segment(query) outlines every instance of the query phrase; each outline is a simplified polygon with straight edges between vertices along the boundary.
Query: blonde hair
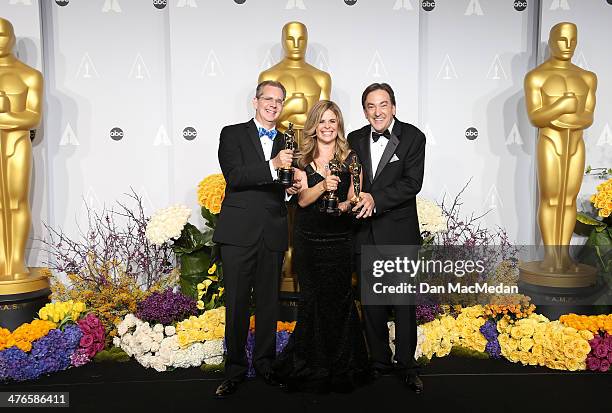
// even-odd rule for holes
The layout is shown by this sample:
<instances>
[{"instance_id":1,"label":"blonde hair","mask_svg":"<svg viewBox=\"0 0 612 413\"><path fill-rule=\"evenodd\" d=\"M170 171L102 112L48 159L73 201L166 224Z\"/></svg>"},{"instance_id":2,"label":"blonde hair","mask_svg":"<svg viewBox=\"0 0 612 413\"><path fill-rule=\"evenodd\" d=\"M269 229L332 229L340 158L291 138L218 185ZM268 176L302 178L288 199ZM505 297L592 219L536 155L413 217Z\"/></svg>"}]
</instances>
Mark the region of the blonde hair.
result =
<instances>
[{"instance_id":1,"label":"blonde hair","mask_svg":"<svg viewBox=\"0 0 612 413\"><path fill-rule=\"evenodd\" d=\"M337 120L337 136L335 142L335 146L334 157L339 161L344 163L348 156L350 151L349 145L345 135L343 117L340 109L336 103L328 100L319 100L312 108L309 112L305 123L303 136L299 145L299 150L300 154L297 163L300 169L303 169L313 161L317 154L317 141L316 130L324 114L327 110L331 110L336 116Z\"/></svg>"}]
</instances>

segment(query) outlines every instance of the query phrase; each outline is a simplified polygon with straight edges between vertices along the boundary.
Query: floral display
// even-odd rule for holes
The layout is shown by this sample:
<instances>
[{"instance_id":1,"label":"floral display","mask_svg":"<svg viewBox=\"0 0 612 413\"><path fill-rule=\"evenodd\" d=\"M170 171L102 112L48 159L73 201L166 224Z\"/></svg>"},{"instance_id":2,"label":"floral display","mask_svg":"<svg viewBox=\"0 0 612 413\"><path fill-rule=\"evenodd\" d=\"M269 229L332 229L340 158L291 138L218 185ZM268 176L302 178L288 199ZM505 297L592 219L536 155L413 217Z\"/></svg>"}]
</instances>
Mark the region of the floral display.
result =
<instances>
[{"instance_id":1,"label":"floral display","mask_svg":"<svg viewBox=\"0 0 612 413\"><path fill-rule=\"evenodd\" d=\"M85 310L82 303L61 302L48 305L44 308L43 314L48 314L51 318L62 319L62 328L56 322L45 320L35 320L30 323L23 324L12 333L4 329L0 329L0 381L13 380L19 381L35 379L42 375L67 369L72 366L79 367L89 362L100 351L104 348L105 338L104 328L99 319L93 314L82 315Z\"/></svg>"},{"instance_id":2,"label":"floral display","mask_svg":"<svg viewBox=\"0 0 612 413\"><path fill-rule=\"evenodd\" d=\"M596 334L589 342L591 349L586 359L586 365L589 370L594 371L606 372L609 371L612 364L612 336L608 333L601 334Z\"/></svg>"},{"instance_id":3,"label":"floral display","mask_svg":"<svg viewBox=\"0 0 612 413\"><path fill-rule=\"evenodd\" d=\"M501 358L501 348L498 339L497 323L493 320L488 320L480 327L480 331L487 341L485 349L486 353L492 358L496 359Z\"/></svg>"},{"instance_id":4,"label":"floral display","mask_svg":"<svg viewBox=\"0 0 612 413\"><path fill-rule=\"evenodd\" d=\"M435 304L429 305L424 304L420 305L416 305L415 312L416 310L416 318L417 324L422 324L433 321L438 315L442 313L442 309L439 304Z\"/></svg>"},{"instance_id":5,"label":"floral display","mask_svg":"<svg viewBox=\"0 0 612 413\"><path fill-rule=\"evenodd\" d=\"M6 349L14 346L23 351L26 352L30 351L32 347L32 342L41 338L48 334L52 329L56 328L57 324L51 321L43 320L34 320L30 323L26 323L20 326L11 333L8 329L0 328L0 350Z\"/></svg>"},{"instance_id":6,"label":"floral display","mask_svg":"<svg viewBox=\"0 0 612 413\"><path fill-rule=\"evenodd\" d=\"M14 380L19 381L36 379L42 375L64 370L71 366L71 356L79 346L79 342L82 336L82 332L77 325L72 324L66 326L63 331L59 329L52 329L43 337L33 342L30 352L23 351L21 348L13 347L0 351L0 380Z\"/></svg>"},{"instance_id":7,"label":"floral display","mask_svg":"<svg viewBox=\"0 0 612 413\"><path fill-rule=\"evenodd\" d=\"M197 313L196 303L194 299L190 298L179 292L173 292L172 289L168 289L163 292L154 292L138 304L136 315L139 319L154 324L158 324L168 325L182 320Z\"/></svg>"},{"instance_id":8,"label":"floral display","mask_svg":"<svg viewBox=\"0 0 612 413\"><path fill-rule=\"evenodd\" d=\"M608 334L612 334L612 314L606 315L597 315L593 316L579 315L573 314L562 315L559 320L560 322L569 327L572 327L578 330L588 330L595 334L599 332L607 332Z\"/></svg>"},{"instance_id":9,"label":"floral display","mask_svg":"<svg viewBox=\"0 0 612 413\"><path fill-rule=\"evenodd\" d=\"M136 305L154 291L162 291L169 286L177 285L179 271L174 269L174 256L169 245L165 244L158 246L149 243L145 235L148 219L145 215L141 196L133 192L128 197L128 203L117 202L118 207L100 212L91 209L86 204L88 221L79 237L70 237L60 230L45 225L47 236L41 240L42 250L49 255L47 272L51 279L52 301L78 301L84 303L88 309L96 314L106 329L108 345L115 334L115 325L128 313L136 311Z\"/></svg>"},{"instance_id":10,"label":"floral display","mask_svg":"<svg viewBox=\"0 0 612 413\"><path fill-rule=\"evenodd\" d=\"M105 348L105 329L99 318L92 313L80 319L77 323L82 333L82 336L79 342L79 347L71 357L72 364L77 367L85 364L92 360L94 356Z\"/></svg>"},{"instance_id":11,"label":"floral display","mask_svg":"<svg viewBox=\"0 0 612 413\"><path fill-rule=\"evenodd\" d=\"M155 212L147 225L145 234L149 242L158 246L170 240L179 238L184 227L191 215L191 209L184 205L176 205L161 209Z\"/></svg>"},{"instance_id":12,"label":"floral display","mask_svg":"<svg viewBox=\"0 0 612 413\"><path fill-rule=\"evenodd\" d=\"M612 178L600 184L596 187L597 193L591 196L590 201L593 205L598 211L598 215L603 218L609 217L612 212Z\"/></svg>"},{"instance_id":13,"label":"floral display","mask_svg":"<svg viewBox=\"0 0 612 413\"><path fill-rule=\"evenodd\" d=\"M193 343L224 338L225 332L225 307L220 307L206 312L198 317L192 316L178 323L176 327L179 345L184 348Z\"/></svg>"},{"instance_id":14,"label":"floral display","mask_svg":"<svg viewBox=\"0 0 612 413\"><path fill-rule=\"evenodd\" d=\"M540 365L554 369L575 371L586 369L585 359L591 350L589 343L594 334L587 330L577 330L571 327L567 327L558 321L550 322L546 317L534 313L528 317L513 321L504 318L500 320L497 326L499 333L498 339L501 347L502 355L512 362L520 362L524 365Z\"/></svg>"},{"instance_id":15,"label":"floral display","mask_svg":"<svg viewBox=\"0 0 612 413\"><path fill-rule=\"evenodd\" d=\"M212 174L205 178L199 183L197 192L199 205L206 208L213 214L218 214L220 211L223 200L224 200L226 183L222 174Z\"/></svg>"},{"instance_id":16,"label":"floral display","mask_svg":"<svg viewBox=\"0 0 612 413\"><path fill-rule=\"evenodd\" d=\"M75 322L85 310L86 306L83 302L71 300L62 302L61 301L47 304L38 312L39 319L51 321L57 323L63 324L68 321Z\"/></svg>"},{"instance_id":17,"label":"floral display","mask_svg":"<svg viewBox=\"0 0 612 413\"><path fill-rule=\"evenodd\" d=\"M425 238L432 236L437 233L447 230L447 225L448 219L444 214L442 208L432 201L421 197L416 197L419 226L421 234L425 234Z\"/></svg>"},{"instance_id":18,"label":"floral display","mask_svg":"<svg viewBox=\"0 0 612 413\"><path fill-rule=\"evenodd\" d=\"M113 344L127 353L130 357L134 357L144 368L153 368L158 371L165 371L169 368L178 368L197 367L204 363L213 364L218 364L222 361L223 349L223 339L193 342L183 347L179 346L179 339L176 328L171 325L156 324L152 327L132 314L127 314L117 327L118 336L113 339Z\"/></svg>"}]
</instances>

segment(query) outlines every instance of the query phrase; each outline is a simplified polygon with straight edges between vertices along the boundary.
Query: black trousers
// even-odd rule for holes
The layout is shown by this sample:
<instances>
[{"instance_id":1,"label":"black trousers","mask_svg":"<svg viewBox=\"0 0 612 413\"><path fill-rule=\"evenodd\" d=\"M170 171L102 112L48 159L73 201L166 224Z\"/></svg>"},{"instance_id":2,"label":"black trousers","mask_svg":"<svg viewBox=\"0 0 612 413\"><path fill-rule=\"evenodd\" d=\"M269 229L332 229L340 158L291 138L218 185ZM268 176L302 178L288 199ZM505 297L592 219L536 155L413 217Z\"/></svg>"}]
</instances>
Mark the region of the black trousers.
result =
<instances>
[{"instance_id":1,"label":"black trousers","mask_svg":"<svg viewBox=\"0 0 612 413\"><path fill-rule=\"evenodd\" d=\"M418 366L414 358L417 340L416 307L412 305L362 305L362 312L364 320L366 337L371 364L373 368L385 370L393 367L392 360L392 354L389 344L389 336L388 323L390 315L394 314L395 322L395 356L396 368L405 373L417 372ZM361 277L361 253L355 255L356 268L359 280ZM374 245L373 234L370 232L365 245Z\"/></svg>"},{"instance_id":2,"label":"black trousers","mask_svg":"<svg viewBox=\"0 0 612 413\"><path fill-rule=\"evenodd\" d=\"M226 317L225 336L227 352L225 367L225 374L227 379L242 380L246 374L248 367L245 348L249 325L249 309L250 299L252 288L255 293L255 313L256 323L255 348L253 354L253 363L257 373L271 372L271 365L276 355L276 328L278 316L278 300L279 282L284 252L270 250L265 244L264 240L260 239L258 243L248 247L244 247L222 244L220 248L223 267L226 301Z\"/></svg>"}]
</instances>

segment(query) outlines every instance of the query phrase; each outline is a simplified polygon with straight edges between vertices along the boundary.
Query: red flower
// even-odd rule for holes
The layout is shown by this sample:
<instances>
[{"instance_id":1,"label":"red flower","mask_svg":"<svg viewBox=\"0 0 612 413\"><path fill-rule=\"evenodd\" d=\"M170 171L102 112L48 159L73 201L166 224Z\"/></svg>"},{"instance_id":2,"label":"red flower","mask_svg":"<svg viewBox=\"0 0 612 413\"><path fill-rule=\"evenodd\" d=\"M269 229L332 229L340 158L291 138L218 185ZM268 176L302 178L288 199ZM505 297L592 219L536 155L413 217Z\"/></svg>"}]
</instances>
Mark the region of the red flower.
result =
<instances>
[{"instance_id":1,"label":"red flower","mask_svg":"<svg viewBox=\"0 0 612 413\"><path fill-rule=\"evenodd\" d=\"M90 347L91 347L94 342L94 338L92 335L88 334L84 334L81 339L80 342L80 346L86 348L86 349Z\"/></svg>"}]
</instances>

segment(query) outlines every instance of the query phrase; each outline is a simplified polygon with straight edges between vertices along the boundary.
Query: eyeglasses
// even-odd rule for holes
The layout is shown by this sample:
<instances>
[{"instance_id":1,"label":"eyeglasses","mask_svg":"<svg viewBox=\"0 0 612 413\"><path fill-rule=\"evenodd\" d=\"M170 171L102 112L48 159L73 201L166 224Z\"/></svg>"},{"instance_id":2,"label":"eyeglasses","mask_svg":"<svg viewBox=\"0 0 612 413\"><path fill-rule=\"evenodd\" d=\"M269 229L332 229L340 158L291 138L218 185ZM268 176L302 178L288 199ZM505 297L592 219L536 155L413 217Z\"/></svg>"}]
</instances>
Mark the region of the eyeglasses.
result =
<instances>
[{"instance_id":1,"label":"eyeglasses","mask_svg":"<svg viewBox=\"0 0 612 413\"><path fill-rule=\"evenodd\" d=\"M280 99L275 99L272 97L266 96L262 96L257 98L263 100L266 104L270 104L273 102L280 106L281 106L284 104L284 100Z\"/></svg>"}]
</instances>

